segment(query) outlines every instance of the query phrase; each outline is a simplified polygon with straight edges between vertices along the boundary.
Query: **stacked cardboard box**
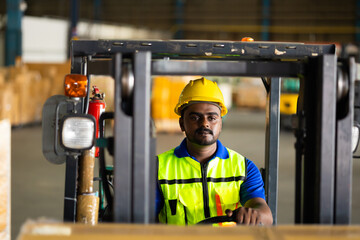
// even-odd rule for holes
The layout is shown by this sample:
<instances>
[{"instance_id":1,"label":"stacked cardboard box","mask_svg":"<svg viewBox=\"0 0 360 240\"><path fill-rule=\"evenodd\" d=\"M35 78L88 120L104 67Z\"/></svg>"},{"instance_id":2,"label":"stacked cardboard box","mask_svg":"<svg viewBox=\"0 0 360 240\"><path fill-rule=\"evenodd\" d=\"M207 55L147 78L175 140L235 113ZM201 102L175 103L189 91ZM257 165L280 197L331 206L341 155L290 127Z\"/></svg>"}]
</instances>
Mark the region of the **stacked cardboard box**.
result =
<instances>
[{"instance_id":1,"label":"stacked cardboard box","mask_svg":"<svg viewBox=\"0 0 360 240\"><path fill-rule=\"evenodd\" d=\"M40 240L45 239L50 240L67 239L71 240L80 239L92 240L103 239L130 239L134 240L151 239L165 239L169 240L190 239L196 239L217 240L221 238L249 240L249 239L270 240L277 240L281 239L292 240L306 239L311 240L356 240L360 239L360 225L304 225L282 225L262 227L247 226L229 227L214 227L205 225L201 226L197 225L189 227L159 224L114 224L104 223L91 226L84 224L62 223L56 223L49 221L39 221L29 221L24 224L17 239L20 240Z\"/></svg>"},{"instance_id":2,"label":"stacked cardboard box","mask_svg":"<svg viewBox=\"0 0 360 240\"><path fill-rule=\"evenodd\" d=\"M71 65L70 61L67 61L69 62L54 64L49 63L27 64L28 69L30 70L39 72L43 80L44 79L48 79L44 81L48 81L51 87L47 90L48 91L43 92L49 96L57 95L61 94L60 95L64 94L64 79L65 75L70 73Z\"/></svg>"},{"instance_id":3,"label":"stacked cardboard box","mask_svg":"<svg viewBox=\"0 0 360 240\"><path fill-rule=\"evenodd\" d=\"M262 83L261 79L257 78L242 78L239 84L237 84L234 88L233 97L233 101L238 108L265 109L266 105L266 98L267 96L265 88Z\"/></svg>"},{"instance_id":4,"label":"stacked cardboard box","mask_svg":"<svg viewBox=\"0 0 360 240\"><path fill-rule=\"evenodd\" d=\"M13 66L0 69L0 87L1 91L0 96L0 119L5 118L10 119L11 125L14 126L27 124L41 121L42 108L44 103L50 96L58 94L63 94L63 80L65 75L69 73L70 69L70 63L65 63L63 64L20 64Z\"/></svg>"}]
</instances>

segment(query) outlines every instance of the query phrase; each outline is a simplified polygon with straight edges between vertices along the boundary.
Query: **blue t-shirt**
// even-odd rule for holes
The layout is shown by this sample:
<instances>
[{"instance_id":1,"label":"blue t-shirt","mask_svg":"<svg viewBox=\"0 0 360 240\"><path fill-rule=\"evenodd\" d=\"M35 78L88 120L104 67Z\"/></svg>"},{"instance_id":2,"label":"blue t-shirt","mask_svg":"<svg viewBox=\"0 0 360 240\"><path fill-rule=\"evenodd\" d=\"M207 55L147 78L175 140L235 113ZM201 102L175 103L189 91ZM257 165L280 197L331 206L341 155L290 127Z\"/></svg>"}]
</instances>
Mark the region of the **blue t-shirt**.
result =
<instances>
[{"instance_id":1,"label":"blue t-shirt","mask_svg":"<svg viewBox=\"0 0 360 240\"><path fill-rule=\"evenodd\" d=\"M250 160L246 158L247 176L240 189L240 199L242 206L249 200L253 198L260 197L265 200L265 195L264 184L260 172L254 163ZM179 146L175 148L174 152L175 156L179 158L186 157L190 157L196 161L198 161L194 157L189 155L186 146L186 139L184 139ZM229 159L229 154L226 148L222 144L218 139L217 142L217 149L213 157L210 161L218 156L221 159ZM156 191L156 215L159 214L164 204L164 200L162 196L158 184Z\"/></svg>"}]
</instances>

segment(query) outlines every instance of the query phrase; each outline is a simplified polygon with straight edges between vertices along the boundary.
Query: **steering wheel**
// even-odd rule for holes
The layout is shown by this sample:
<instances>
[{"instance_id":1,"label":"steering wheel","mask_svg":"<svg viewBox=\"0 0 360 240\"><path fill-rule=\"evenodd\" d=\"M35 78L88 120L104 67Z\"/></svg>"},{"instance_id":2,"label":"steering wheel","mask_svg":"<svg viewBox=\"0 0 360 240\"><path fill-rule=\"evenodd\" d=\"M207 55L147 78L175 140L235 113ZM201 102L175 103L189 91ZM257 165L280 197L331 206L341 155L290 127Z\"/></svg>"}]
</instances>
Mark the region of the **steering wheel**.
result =
<instances>
[{"instance_id":1,"label":"steering wheel","mask_svg":"<svg viewBox=\"0 0 360 240\"><path fill-rule=\"evenodd\" d=\"M235 213L234 215L230 217L225 215L226 216L220 216L210 217L203 220L197 223L198 224L202 225L205 224L211 224L227 222L236 222L236 220Z\"/></svg>"}]
</instances>

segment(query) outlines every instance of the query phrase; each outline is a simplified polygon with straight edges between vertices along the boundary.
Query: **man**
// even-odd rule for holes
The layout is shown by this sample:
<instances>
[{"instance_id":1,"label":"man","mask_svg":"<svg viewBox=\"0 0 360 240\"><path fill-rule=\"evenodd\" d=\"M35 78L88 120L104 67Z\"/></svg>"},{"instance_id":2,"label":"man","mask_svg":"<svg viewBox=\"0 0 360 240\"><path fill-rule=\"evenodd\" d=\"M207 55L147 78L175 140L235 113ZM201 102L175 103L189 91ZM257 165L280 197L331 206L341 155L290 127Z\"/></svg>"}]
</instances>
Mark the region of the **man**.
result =
<instances>
[{"instance_id":1,"label":"man","mask_svg":"<svg viewBox=\"0 0 360 240\"><path fill-rule=\"evenodd\" d=\"M181 130L185 133L186 137L179 146L158 156L158 188L157 192L156 209L160 223L187 225L195 224L210 217L226 215L233 218L237 223L254 225L258 224L271 225L273 221L271 212L265 200L264 190L261 175L254 163L234 151L224 147L218 139L222 126L222 117L227 114L227 109L224 103L223 95L215 82L202 78L188 82L182 92L174 112L180 116L179 122Z\"/></svg>"}]
</instances>

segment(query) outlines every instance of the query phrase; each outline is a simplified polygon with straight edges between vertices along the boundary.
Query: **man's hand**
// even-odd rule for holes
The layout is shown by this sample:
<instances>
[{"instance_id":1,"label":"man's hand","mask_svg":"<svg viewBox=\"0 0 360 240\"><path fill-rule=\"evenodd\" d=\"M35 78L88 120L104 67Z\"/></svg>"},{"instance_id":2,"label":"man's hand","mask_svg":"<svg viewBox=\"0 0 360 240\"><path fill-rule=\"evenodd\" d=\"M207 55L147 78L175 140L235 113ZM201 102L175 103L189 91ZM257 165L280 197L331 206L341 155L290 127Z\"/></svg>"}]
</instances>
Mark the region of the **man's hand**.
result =
<instances>
[{"instance_id":1,"label":"man's hand","mask_svg":"<svg viewBox=\"0 0 360 240\"><path fill-rule=\"evenodd\" d=\"M253 225L261 225L262 223L261 219L261 215L258 210L252 208L240 207L233 211L232 211L229 209L226 210L226 215L229 217L234 216L232 215L236 214L236 221L238 224Z\"/></svg>"},{"instance_id":2,"label":"man's hand","mask_svg":"<svg viewBox=\"0 0 360 240\"><path fill-rule=\"evenodd\" d=\"M245 203L244 207L241 207L232 211L228 209L226 211L227 216L231 217L234 214L236 214L235 218L237 223L239 224L252 225L271 225L273 221L272 215L271 211L268 206L264 199L260 198L254 198L249 200Z\"/></svg>"}]
</instances>

